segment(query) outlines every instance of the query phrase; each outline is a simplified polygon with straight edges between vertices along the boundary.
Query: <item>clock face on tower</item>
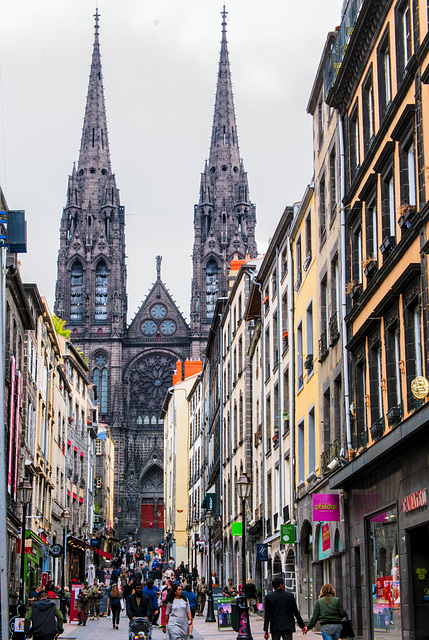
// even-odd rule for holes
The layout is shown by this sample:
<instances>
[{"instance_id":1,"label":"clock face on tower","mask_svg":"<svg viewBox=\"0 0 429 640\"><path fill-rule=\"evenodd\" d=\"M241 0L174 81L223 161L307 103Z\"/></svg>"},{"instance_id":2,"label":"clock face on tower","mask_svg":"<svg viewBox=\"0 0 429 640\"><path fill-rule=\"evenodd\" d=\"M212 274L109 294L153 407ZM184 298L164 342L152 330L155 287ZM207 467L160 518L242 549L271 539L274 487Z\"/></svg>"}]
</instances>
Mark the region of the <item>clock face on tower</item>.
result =
<instances>
[{"instance_id":1,"label":"clock face on tower","mask_svg":"<svg viewBox=\"0 0 429 640\"><path fill-rule=\"evenodd\" d=\"M158 303L153 306L151 310L151 314L153 318L157 319L161 319L165 317L167 312L167 311L166 307L162 304Z\"/></svg>"},{"instance_id":2,"label":"clock face on tower","mask_svg":"<svg viewBox=\"0 0 429 640\"><path fill-rule=\"evenodd\" d=\"M160 330L162 334L167 335L171 335L175 333L176 329L176 325L174 321L170 320L164 320L160 325Z\"/></svg>"},{"instance_id":3,"label":"clock face on tower","mask_svg":"<svg viewBox=\"0 0 429 640\"><path fill-rule=\"evenodd\" d=\"M150 336L155 334L156 332L156 327L157 329L155 322L151 320L146 320L142 323L141 328L141 330L144 335Z\"/></svg>"}]
</instances>

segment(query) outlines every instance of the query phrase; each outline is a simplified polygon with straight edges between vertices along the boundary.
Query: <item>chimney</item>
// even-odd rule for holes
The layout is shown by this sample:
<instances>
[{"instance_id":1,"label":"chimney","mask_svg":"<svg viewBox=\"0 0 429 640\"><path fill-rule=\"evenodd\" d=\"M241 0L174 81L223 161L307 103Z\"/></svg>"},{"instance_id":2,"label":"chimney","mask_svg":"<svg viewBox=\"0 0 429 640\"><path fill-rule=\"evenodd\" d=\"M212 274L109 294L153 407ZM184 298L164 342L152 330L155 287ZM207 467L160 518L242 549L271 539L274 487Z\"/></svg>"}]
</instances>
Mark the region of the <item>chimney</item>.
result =
<instances>
[{"instance_id":1,"label":"chimney","mask_svg":"<svg viewBox=\"0 0 429 640\"><path fill-rule=\"evenodd\" d=\"M177 384L178 382L182 381L182 362L180 361L176 361L176 370L174 374L173 375L173 386Z\"/></svg>"},{"instance_id":2,"label":"chimney","mask_svg":"<svg viewBox=\"0 0 429 640\"><path fill-rule=\"evenodd\" d=\"M184 364L184 379L185 379L194 375L201 373L202 369L202 361L196 360L191 360L193 361L186 360Z\"/></svg>"}]
</instances>

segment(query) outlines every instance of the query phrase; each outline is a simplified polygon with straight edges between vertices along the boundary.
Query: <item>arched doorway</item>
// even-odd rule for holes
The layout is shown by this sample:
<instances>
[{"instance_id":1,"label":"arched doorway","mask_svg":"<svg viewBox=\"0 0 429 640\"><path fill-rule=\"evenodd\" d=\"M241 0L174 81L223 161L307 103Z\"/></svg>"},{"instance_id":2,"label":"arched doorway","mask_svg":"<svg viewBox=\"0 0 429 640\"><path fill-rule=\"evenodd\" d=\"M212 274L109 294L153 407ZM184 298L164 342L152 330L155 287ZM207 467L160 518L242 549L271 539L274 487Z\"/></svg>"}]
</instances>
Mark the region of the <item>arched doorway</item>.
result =
<instances>
[{"instance_id":1,"label":"arched doorway","mask_svg":"<svg viewBox=\"0 0 429 640\"><path fill-rule=\"evenodd\" d=\"M295 560L294 550L290 549L287 555L285 567L285 591L292 592L290 593L295 593L296 585Z\"/></svg>"},{"instance_id":2,"label":"arched doorway","mask_svg":"<svg viewBox=\"0 0 429 640\"><path fill-rule=\"evenodd\" d=\"M300 564L302 573L299 577L299 609L304 619L310 619L313 611L313 533L311 524L307 521L304 521L301 530L300 542L301 560Z\"/></svg>"},{"instance_id":3,"label":"arched doorway","mask_svg":"<svg viewBox=\"0 0 429 640\"><path fill-rule=\"evenodd\" d=\"M140 523L140 534L139 538L142 546L147 546L151 544L156 547L164 536L164 513L163 490L163 475L162 470L157 464L153 464L145 472L140 481L141 514Z\"/></svg>"},{"instance_id":4,"label":"arched doorway","mask_svg":"<svg viewBox=\"0 0 429 640\"><path fill-rule=\"evenodd\" d=\"M279 553L276 553L274 558L273 567L273 578L282 578L282 565L281 558Z\"/></svg>"}]
</instances>

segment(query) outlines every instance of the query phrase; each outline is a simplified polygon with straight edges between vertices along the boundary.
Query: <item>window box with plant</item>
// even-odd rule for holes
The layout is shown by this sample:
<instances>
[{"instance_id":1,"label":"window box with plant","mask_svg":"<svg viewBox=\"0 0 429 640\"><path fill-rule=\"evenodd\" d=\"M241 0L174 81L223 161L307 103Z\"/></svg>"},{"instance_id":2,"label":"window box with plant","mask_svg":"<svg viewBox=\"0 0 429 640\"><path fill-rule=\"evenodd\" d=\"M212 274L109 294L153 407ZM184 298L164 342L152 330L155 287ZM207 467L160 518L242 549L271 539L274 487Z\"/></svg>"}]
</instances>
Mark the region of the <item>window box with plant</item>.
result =
<instances>
[{"instance_id":1,"label":"window box with plant","mask_svg":"<svg viewBox=\"0 0 429 640\"><path fill-rule=\"evenodd\" d=\"M366 275L367 280L369 280L374 276L378 269L377 259L376 259L375 255L370 255L362 261L362 268L363 266L365 277Z\"/></svg>"},{"instance_id":2,"label":"window box with plant","mask_svg":"<svg viewBox=\"0 0 429 640\"><path fill-rule=\"evenodd\" d=\"M381 417L375 422L371 425L370 430L372 439L375 441L382 437L384 433L384 421L383 417Z\"/></svg>"},{"instance_id":3,"label":"window box with plant","mask_svg":"<svg viewBox=\"0 0 429 640\"><path fill-rule=\"evenodd\" d=\"M386 236L380 246L380 250L384 257L387 257L394 248L396 245L396 237L394 236Z\"/></svg>"},{"instance_id":4,"label":"window box with plant","mask_svg":"<svg viewBox=\"0 0 429 640\"><path fill-rule=\"evenodd\" d=\"M349 282L346 286L346 294L350 295L351 301L356 302L359 298L362 288L362 284L359 282Z\"/></svg>"}]
</instances>

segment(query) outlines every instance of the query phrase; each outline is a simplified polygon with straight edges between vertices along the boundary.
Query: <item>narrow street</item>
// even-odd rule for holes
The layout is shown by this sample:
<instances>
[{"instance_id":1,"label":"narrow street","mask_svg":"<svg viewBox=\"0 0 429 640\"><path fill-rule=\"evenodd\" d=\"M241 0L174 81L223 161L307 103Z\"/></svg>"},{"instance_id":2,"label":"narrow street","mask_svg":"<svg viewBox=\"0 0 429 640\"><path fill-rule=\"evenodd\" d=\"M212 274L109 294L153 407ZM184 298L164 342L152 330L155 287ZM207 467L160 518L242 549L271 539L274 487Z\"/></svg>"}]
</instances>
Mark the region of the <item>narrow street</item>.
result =
<instances>
[{"instance_id":1,"label":"narrow street","mask_svg":"<svg viewBox=\"0 0 429 640\"><path fill-rule=\"evenodd\" d=\"M112 621L104 616L97 620L92 621L88 620L85 628L76 624L64 624L64 632L60 638L67 638L71 640L112 640L115 638L118 640L125 640L128 636L128 620L124 611L122 612L120 621L119 630L112 629ZM194 618L194 625L193 634L194 640L212 640L215 638L222 638L222 640L236 640L237 632L230 630L224 630L220 631L216 623L206 623L204 616ZM252 635L255 639L262 640L263 636L263 617L259 615L250 613L250 622ZM159 627L154 627L152 631L152 640L163 640L165 636ZM322 634L318 633L309 632L306 637L310 640L320 640ZM295 636L296 639L303 637L301 631L298 627Z\"/></svg>"}]
</instances>

